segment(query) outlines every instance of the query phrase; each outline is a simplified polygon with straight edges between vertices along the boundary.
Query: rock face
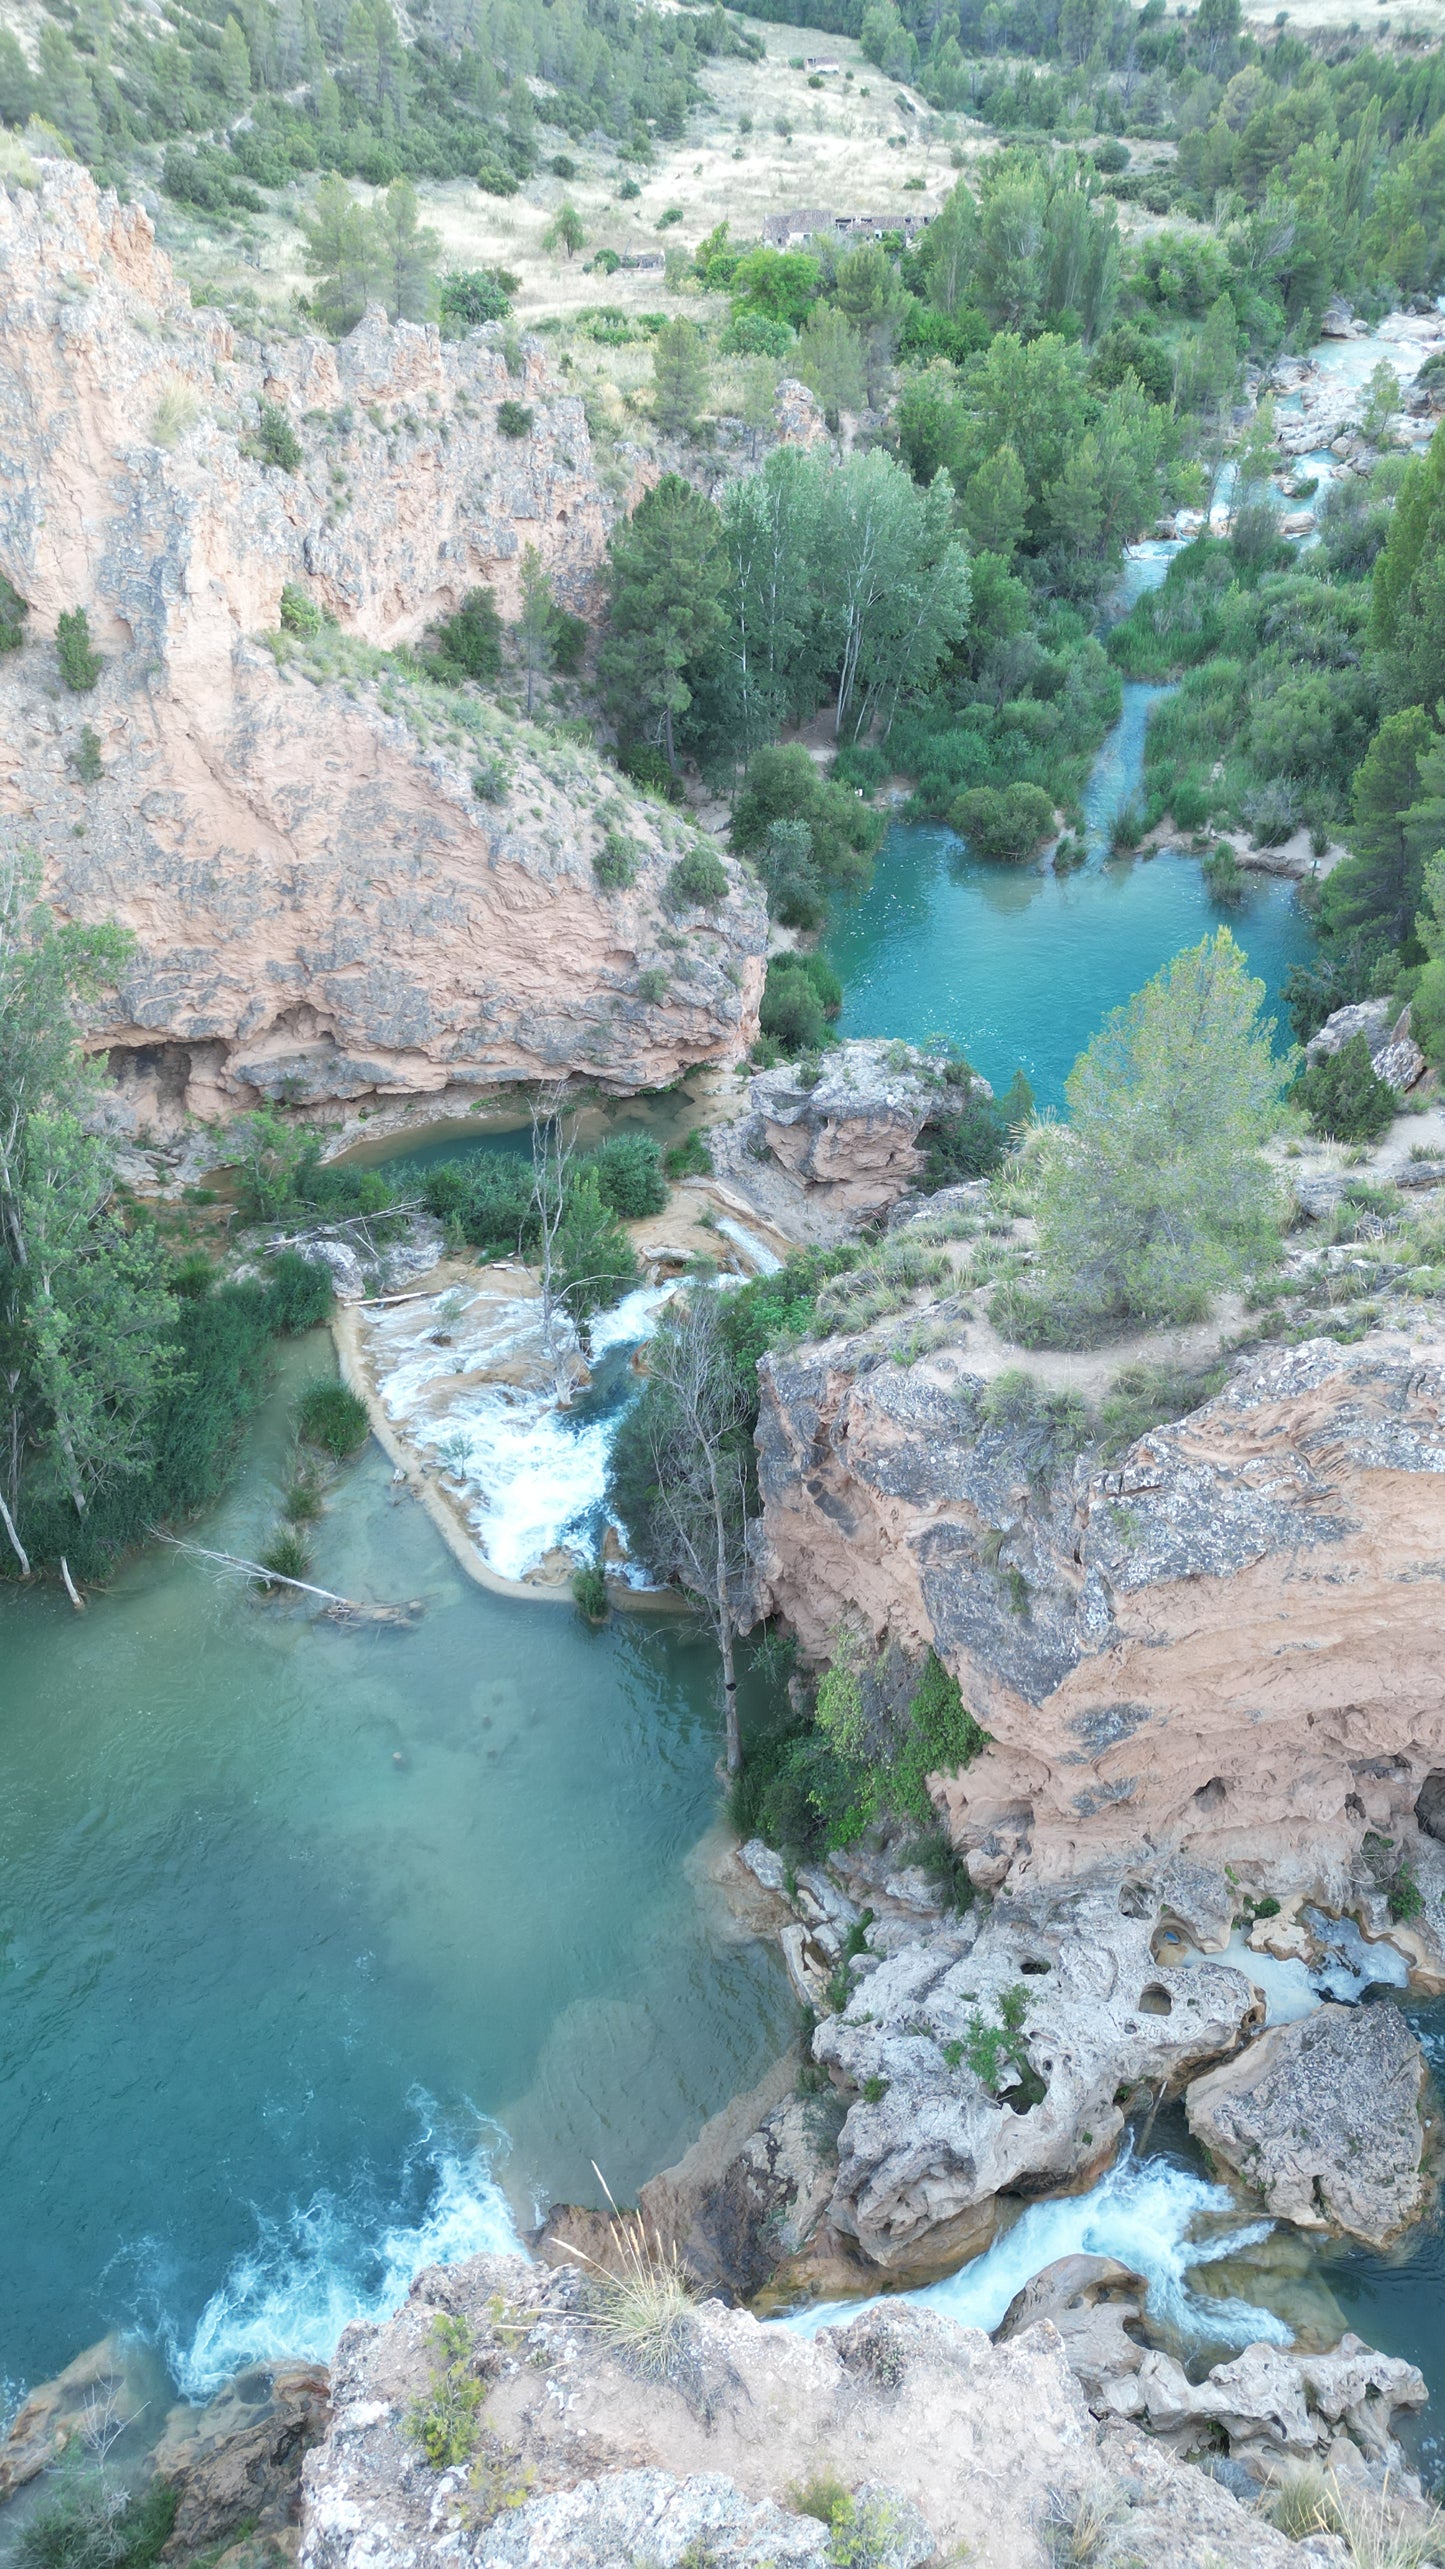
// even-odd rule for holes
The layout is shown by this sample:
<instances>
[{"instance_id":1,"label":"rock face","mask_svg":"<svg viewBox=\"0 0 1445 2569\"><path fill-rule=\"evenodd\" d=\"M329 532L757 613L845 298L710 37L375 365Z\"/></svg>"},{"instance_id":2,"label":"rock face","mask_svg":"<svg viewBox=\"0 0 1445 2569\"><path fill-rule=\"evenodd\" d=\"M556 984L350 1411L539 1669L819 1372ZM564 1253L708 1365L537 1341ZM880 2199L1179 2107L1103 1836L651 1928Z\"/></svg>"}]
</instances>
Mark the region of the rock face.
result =
<instances>
[{"instance_id":1,"label":"rock face","mask_svg":"<svg viewBox=\"0 0 1445 2569\"><path fill-rule=\"evenodd\" d=\"M923 1165L917 1142L923 1126L939 1109L944 1097L937 1066L905 1043L855 1039L828 1053L816 1078L801 1076L797 1066L780 1065L751 1080L749 1113L713 1135L715 1162L764 1214L801 1239L830 1242L887 1213L913 1185ZM989 1084L975 1077L974 1093L991 1096Z\"/></svg>"},{"instance_id":2,"label":"rock face","mask_svg":"<svg viewBox=\"0 0 1445 2569\"><path fill-rule=\"evenodd\" d=\"M1106 2163L1124 2126L1123 2102L1183 2085L1196 2068L1234 2047L1260 2014L1256 1993L1239 1971L1209 1961L1165 1968L1153 1954L1160 1926L1173 1920L1198 1942L1215 1922L1224 1886L1184 1863L1148 1878L1079 1883L1068 1893L997 1902L981 1930L973 1914L879 1964L856 1983L844 2013L826 2018L814 2037L814 2053L856 2094L840 2133L831 2220L876 2263L888 2266L926 2234L1009 2192L1032 2193Z\"/></svg>"},{"instance_id":3,"label":"rock face","mask_svg":"<svg viewBox=\"0 0 1445 2569\"><path fill-rule=\"evenodd\" d=\"M1336 2227L1377 2246L1418 2218L1426 2199L1422 2112L1426 2065L1419 2045L1395 2005L1383 2003L1363 2007L1327 2006L1300 2021L1272 2028L1242 2054L1193 2081L1186 2098L1189 2125L1214 2158L1241 2176L1263 2199L1269 2211L1304 2228Z\"/></svg>"},{"instance_id":4,"label":"rock face","mask_svg":"<svg viewBox=\"0 0 1445 2569\"><path fill-rule=\"evenodd\" d=\"M294 2525L299 2509L301 2467L304 2454L322 2438L329 2416L329 2380L325 2367L295 2366L283 2368L256 2367L237 2375L205 2408L175 2410L153 2458L156 2475L179 2490L179 2502L168 2554L185 2559L234 2538L241 2527L268 2535Z\"/></svg>"},{"instance_id":5,"label":"rock face","mask_svg":"<svg viewBox=\"0 0 1445 2569\"><path fill-rule=\"evenodd\" d=\"M811 1657L830 1657L840 1627L940 1654L993 1743L942 1788L953 1833L980 1882L1017 1887L1180 1847L1237 1867L1245 1881L1276 1893L1345 1883L1367 1832L1409 1833L1423 1779L1445 1763L1445 1708L1438 1682L1438 1565L1445 1549L1445 1372L1435 1349L1383 1338L1349 1347L1321 1339L1245 1361L1223 1393L1181 1421L1150 1430L1110 1469L1052 1465L1038 1427L989 1423L982 1382L955 1348L903 1369L844 1339L773 1355L761 1365L759 1604L787 1615Z\"/></svg>"},{"instance_id":6,"label":"rock face","mask_svg":"<svg viewBox=\"0 0 1445 2569\"><path fill-rule=\"evenodd\" d=\"M597 2294L574 2266L548 2273L520 2261L483 2259L419 2277L407 2306L382 2328L349 2328L333 2365L334 2422L305 2464L302 2569L625 2569L642 2561L673 2569L705 2559L716 2569L867 2559L877 2569L919 2569L932 2559L965 2557L981 2569L1044 2569L1087 2504L1116 2529L1120 2555L1147 2569L1305 2569L1306 2556L1222 2487L1120 2425L1102 2443L1052 2327L1032 2327L1003 2347L918 2307L881 2310L811 2340L710 2304L696 2311L671 2378L650 2379L612 2355L593 2317ZM438 2311L462 2321L469 2349L462 2368L482 2393L476 2460L439 2474L427 2465L405 2423L414 2403L434 2392L444 2355L433 2332ZM850 2494L856 2538L851 2552L795 2504L799 2484L832 2480Z\"/></svg>"},{"instance_id":7,"label":"rock face","mask_svg":"<svg viewBox=\"0 0 1445 2569\"><path fill-rule=\"evenodd\" d=\"M1341 1008L1328 1018L1306 1045L1306 1057L1311 1063L1333 1055L1358 1034L1365 1035L1376 1075L1401 1094L1415 1085L1426 1069L1425 1057L1412 1035L1410 1006L1396 1013L1387 999L1377 999Z\"/></svg>"},{"instance_id":8,"label":"rock face","mask_svg":"<svg viewBox=\"0 0 1445 2569\"><path fill-rule=\"evenodd\" d=\"M95 1039L106 1043L133 1125L216 1115L270 1097L309 1103L580 1073L621 1091L664 1082L690 1063L733 1059L755 1032L765 928L761 895L736 869L725 905L674 920L662 899L669 868L695 835L571 742L394 671L378 652L410 640L482 582L512 603L523 546L535 544L567 604L588 603L612 511L595 478L582 403L557 391L535 342L512 378L494 330L455 344L372 312L346 342L237 343L223 318L190 308L138 207L122 207L73 165L42 162L40 188L0 194L0 569L28 603L24 647L0 661L0 819L8 841L40 851L50 898L65 916L115 919L134 932L137 954ZM61 611L83 605L106 666L89 694L58 689L52 641ZM634 883L604 893L591 865L609 827L633 843ZM263 403L283 416L302 453L294 472L259 461ZM253 638L279 628L284 587L321 632L273 653ZM524 439L498 431L498 403L511 396L532 412Z\"/></svg>"}]
</instances>

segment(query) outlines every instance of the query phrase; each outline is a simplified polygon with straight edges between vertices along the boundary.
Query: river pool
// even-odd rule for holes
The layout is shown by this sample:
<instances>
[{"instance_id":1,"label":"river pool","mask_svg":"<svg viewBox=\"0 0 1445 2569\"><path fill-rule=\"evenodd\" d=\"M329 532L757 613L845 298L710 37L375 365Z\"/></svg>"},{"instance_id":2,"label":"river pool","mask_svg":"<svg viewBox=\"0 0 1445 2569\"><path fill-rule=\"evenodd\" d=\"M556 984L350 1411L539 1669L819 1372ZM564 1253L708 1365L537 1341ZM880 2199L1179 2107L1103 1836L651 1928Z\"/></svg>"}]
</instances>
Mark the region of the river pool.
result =
<instances>
[{"instance_id":1,"label":"river pool","mask_svg":"<svg viewBox=\"0 0 1445 2569\"><path fill-rule=\"evenodd\" d=\"M199 2393L252 2354L328 2351L348 2316L393 2306L419 2264L507 2242L541 2199L597 2195L594 2158L622 2201L783 2048L797 2017L774 1946L739 1936L698 1863L718 1808L715 1656L678 1617L626 1615L594 1634L567 1604L516 1604L469 1582L372 1444L341 1476L315 1544L315 1577L349 1594L426 1602L413 1632L366 1631L319 1623L174 1553L135 1562L77 1619L59 1597L0 1591L0 2061L0 2376L16 2386L46 2375L113 2323L156 2334L184 2388ZM288 1380L280 1382L235 1489L201 1539L252 1551L270 1525L287 1447ZM289 1383L331 1362L321 1336L286 1355Z\"/></svg>"}]
</instances>

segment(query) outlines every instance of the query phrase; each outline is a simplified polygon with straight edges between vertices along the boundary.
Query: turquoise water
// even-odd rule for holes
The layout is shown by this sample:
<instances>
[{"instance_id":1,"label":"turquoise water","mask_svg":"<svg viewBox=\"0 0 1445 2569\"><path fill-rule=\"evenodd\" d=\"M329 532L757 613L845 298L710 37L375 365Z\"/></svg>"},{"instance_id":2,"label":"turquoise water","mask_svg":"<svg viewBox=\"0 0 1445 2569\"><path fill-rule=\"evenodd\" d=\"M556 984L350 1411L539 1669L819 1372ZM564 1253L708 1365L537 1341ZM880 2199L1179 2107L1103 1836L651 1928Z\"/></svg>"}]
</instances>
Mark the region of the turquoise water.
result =
<instances>
[{"instance_id":1,"label":"turquoise water","mask_svg":"<svg viewBox=\"0 0 1445 2569\"><path fill-rule=\"evenodd\" d=\"M1288 967L1307 957L1313 941L1290 884L1256 877L1242 904L1226 913L1210 900L1198 861L1177 853L1110 861L1105 853L1110 820L1138 789L1148 709L1164 690L1134 684L1124 688L1124 714L1098 762L1086 796L1088 865L1060 876L1046 863L1016 869L975 860L945 825L894 825L887 834L870 889L844 912L829 936L829 950L845 984L842 1034L955 1041L997 1089L1022 1063L1041 1106L1060 1107L1069 1067L1110 1010L1124 1002L1171 957L1226 922L1275 1003Z\"/></svg>"},{"instance_id":2,"label":"turquoise water","mask_svg":"<svg viewBox=\"0 0 1445 2569\"><path fill-rule=\"evenodd\" d=\"M80 1620L57 1598L0 1593L0 2166L0 2383L38 2379L118 2321L155 2333L185 2387L197 2392L252 2354L328 2350L348 2316L394 2304L419 2263L504 2242L547 2198L598 2197L594 2158L622 2201L783 2048L795 2016L775 1948L738 1936L695 1862L718 1806L715 1655L680 1618L624 1616L594 1635L568 1607L501 1600L468 1581L372 1445L341 1477L315 1542L315 1577L347 1594L427 1601L421 1625L407 1633L332 1627L171 1553L130 1565ZM200 1539L246 1551L265 1536L288 1446L282 1383L234 1492ZM291 1380L328 1360L320 1338L287 1359Z\"/></svg>"}]
</instances>

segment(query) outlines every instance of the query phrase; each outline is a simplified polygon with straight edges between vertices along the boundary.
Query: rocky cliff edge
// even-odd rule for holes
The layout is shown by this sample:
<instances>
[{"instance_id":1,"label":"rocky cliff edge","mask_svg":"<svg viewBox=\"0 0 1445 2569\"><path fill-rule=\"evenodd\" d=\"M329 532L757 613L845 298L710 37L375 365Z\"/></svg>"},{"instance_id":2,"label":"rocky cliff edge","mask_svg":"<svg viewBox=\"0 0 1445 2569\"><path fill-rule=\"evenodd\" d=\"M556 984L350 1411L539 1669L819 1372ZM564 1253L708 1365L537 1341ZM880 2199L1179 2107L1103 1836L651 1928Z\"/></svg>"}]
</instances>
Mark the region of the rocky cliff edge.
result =
<instances>
[{"instance_id":1,"label":"rocky cliff edge","mask_svg":"<svg viewBox=\"0 0 1445 2569\"><path fill-rule=\"evenodd\" d=\"M117 920L135 934L135 960L93 1040L108 1047L132 1128L231 1113L268 1095L303 1104L580 1074L621 1092L664 1083L684 1067L735 1058L755 1033L766 925L759 892L735 865L719 908L672 915L663 887L696 833L557 732L510 719L470 693L441 689L384 657L485 582L513 606L523 548L535 544L565 605L588 605L614 508L597 480L582 403L557 389L536 341L504 354L497 328L456 343L372 311L340 347L309 337L260 346L178 288L144 211L99 191L81 168L42 161L36 186L0 186L0 570L26 604L22 648L0 655L0 835L42 857L48 896L65 917ZM60 614L84 606L105 667L91 692L62 687L53 643ZM604 893L591 866L609 828L631 844L634 882ZM262 461L263 404L282 416L301 451L293 472ZM288 586L319 631L274 642ZM503 434L497 408L510 398L532 414L525 436Z\"/></svg>"}]
</instances>

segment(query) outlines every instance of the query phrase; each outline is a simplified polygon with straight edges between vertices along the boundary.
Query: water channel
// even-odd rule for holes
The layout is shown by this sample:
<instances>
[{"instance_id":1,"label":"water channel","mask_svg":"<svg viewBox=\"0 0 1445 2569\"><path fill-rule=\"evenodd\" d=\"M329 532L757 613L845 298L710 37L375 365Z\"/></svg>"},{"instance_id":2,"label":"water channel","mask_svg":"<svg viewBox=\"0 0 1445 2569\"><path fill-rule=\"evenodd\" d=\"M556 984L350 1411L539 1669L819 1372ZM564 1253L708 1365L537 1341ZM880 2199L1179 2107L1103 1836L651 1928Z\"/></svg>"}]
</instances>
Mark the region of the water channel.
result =
<instances>
[{"instance_id":1,"label":"water channel","mask_svg":"<svg viewBox=\"0 0 1445 2569\"><path fill-rule=\"evenodd\" d=\"M315 1542L316 1576L347 1592L426 1601L409 1633L348 1631L254 1596L191 1559L160 1553L127 1565L80 1619L49 1594L0 1598L0 2396L45 2376L110 2325L144 2332L193 2397L252 2357L327 2353L348 2318L393 2307L419 2265L510 2242L548 2197L596 2197L595 2160L622 2201L776 2056L796 2018L775 1949L737 1931L708 1875L718 1816L713 1654L678 1617L632 1613L593 1633L567 1607L499 1598L468 1581L373 1445L342 1475ZM1191 858L1107 859L1108 820L1137 787L1151 689L1133 686L1089 788L1089 865L1073 876L982 868L942 829L893 828L868 892L832 939L849 991L843 1031L956 1039L997 1084L1021 1061L1046 1106L1103 1014L1218 918ZM1306 2246L1214 2199L1181 2131L1162 2125L1089 2196L1038 2207L938 2297L961 2317L984 2318L1043 2257L1088 2243L1147 2266L1184 2339L1350 2323L1445 2383L1438 2225L1394 2259ZM287 1356L236 1483L201 1538L250 1551L274 1517L295 1382L332 1361L322 1335ZM1229 921L1272 996L1308 940L1289 886L1262 879ZM1439 2011L1415 2011L1428 2049L1445 2059ZM1167 549L1149 546L1132 576L1161 578ZM497 1147L449 1127L428 1148Z\"/></svg>"}]
</instances>

